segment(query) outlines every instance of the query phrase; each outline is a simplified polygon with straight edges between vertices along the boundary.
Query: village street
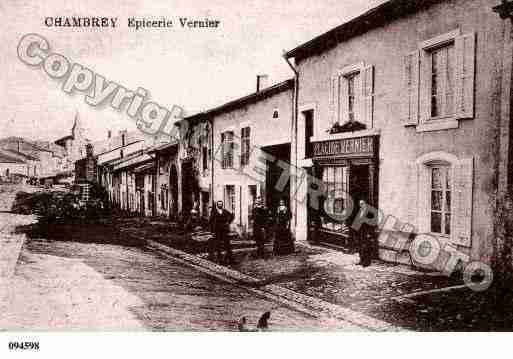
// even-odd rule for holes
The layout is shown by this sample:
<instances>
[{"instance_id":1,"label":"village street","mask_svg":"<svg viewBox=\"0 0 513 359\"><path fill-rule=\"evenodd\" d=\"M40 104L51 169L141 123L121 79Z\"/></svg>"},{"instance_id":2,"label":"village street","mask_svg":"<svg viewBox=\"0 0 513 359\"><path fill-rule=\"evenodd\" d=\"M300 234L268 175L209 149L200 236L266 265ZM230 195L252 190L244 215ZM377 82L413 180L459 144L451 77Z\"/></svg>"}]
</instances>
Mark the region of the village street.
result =
<instances>
[{"instance_id":1,"label":"village street","mask_svg":"<svg viewBox=\"0 0 513 359\"><path fill-rule=\"evenodd\" d=\"M360 331L420 330L426 331L469 330L506 330L512 326L513 321L508 300L497 302L497 298L486 292L473 292L459 281L434 272L424 272L408 266L376 261L366 268L356 265L358 255L309 244L297 244L295 253L285 256L269 256L265 259L254 258L252 241L234 241L237 264L230 268L205 260L205 242L188 239L176 232L167 220L113 215L99 223L61 224L43 234L35 216L12 213L13 191L0 191L0 330L68 330L237 331L240 318L247 317L247 329L254 329L259 318L265 311L270 311L269 331L317 331L321 330Z\"/></svg>"},{"instance_id":2,"label":"village street","mask_svg":"<svg viewBox=\"0 0 513 359\"><path fill-rule=\"evenodd\" d=\"M0 252L3 256L1 275L0 330L158 330L162 331L197 330L234 331L241 317L246 316L250 330L255 327L259 317L266 311L271 311L270 330L358 330L359 328L346 322L323 318L317 318L260 296L244 288L207 275L163 254L145 248L93 243L78 243L67 241L25 240L22 247L8 234L17 225L27 224L35 219L31 216L15 215L3 211L0 215L1 233Z\"/></svg>"}]
</instances>

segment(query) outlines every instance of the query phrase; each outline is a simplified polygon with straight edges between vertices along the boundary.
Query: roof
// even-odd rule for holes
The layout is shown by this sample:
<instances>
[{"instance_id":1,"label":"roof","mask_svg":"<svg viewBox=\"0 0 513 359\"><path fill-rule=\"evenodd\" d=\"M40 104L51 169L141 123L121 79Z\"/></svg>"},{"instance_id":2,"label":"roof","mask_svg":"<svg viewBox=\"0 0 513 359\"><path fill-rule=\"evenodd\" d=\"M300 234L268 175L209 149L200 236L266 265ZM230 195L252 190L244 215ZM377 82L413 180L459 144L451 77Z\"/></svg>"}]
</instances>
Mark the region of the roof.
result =
<instances>
[{"instance_id":1,"label":"roof","mask_svg":"<svg viewBox=\"0 0 513 359\"><path fill-rule=\"evenodd\" d=\"M124 168L142 164L153 160L153 156L152 158L148 153L142 153L137 156L135 156L113 166L113 171L116 171Z\"/></svg>"},{"instance_id":2,"label":"roof","mask_svg":"<svg viewBox=\"0 0 513 359\"><path fill-rule=\"evenodd\" d=\"M55 144L60 145L64 145L65 143L63 142L69 139L73 139L75 138L71 135L66 135L68 136L65 136L54 141Z\"/></svg>"},{"instance_id":3,"label":"roof","mask_svg":"<svg viewBox=\"0 0 513 359\"><path fill-rule=\"evenodd\" d=\"M25 147L29 146L32 150L49 152L53 152L50 150L39 146L33 142L27 140L21 137L19 137L12 136L6 138L0 139L0 144L2 148L12 148L15 144L17 149L18 147L18 142L21 146ZM21 152L25 153L25 149L23 149L19 152ZM10 145L12 146L10 147L6 147Z\"/></svg>"},{"instance_id":4,"label":"roof","mask_svg":"<svg viewBox=\"0 0 513 359\"><path fill-rule=\"evenodd\" d=\"M133 171L135 173L143 173L147 172L151 170L155 167L155 163L154 162L150 162L135 168Z\"/></svg>"},{"instance_id":5,"label":"roof","mask_svg":"<svg viewBox=\"0 0 513 359\"><path fill-rule=\"evenodd\" d=\"M96 141L92 143L95 156L101 155L117 149L122 148L122 136L118 135L104 140ZM138 131L132 131L126 132L125 139L125 147L132 144L137 142L144 141L144 135Z\"/></svg>"},{"instance_id":6,"label":"roof","mask_svg":"<svg viewBox=\"0 0 513 359\"><path fill-rule=\"evenodd\" d=\"M294 79L289 79L279 83L271 86L251 94L228 102L224 104L206 111L201 112L190 116L185 117L185 120L190 121L196 121L204 119L210 116L214 116L221 113L230 111L232 110L268 97L286 90L292 89L294 83Z\"/></svg>"},{"instance_id":7,"label":"roof","mask_svg":"<svg viewBox=\"0 0 513 359\"><path fill-rule=\"evenodd\" d=\"M42 148L48 149L48 150L52 151L52 152L54 156L65 157L65 149L63 146L59 145L54 142L44 141L33 141L35 142L33 143Z\"/></svg>"},{"instance_id":8,"label":"roof","mask_svg":"<svg viewBox=\"0 0 513 359\"><path fill-rule=\"evenodd\" d=\"M167 143L163 144L153 147L148 150L148 153L160 152L168 150L177 146L180 144L178 142L174 142L172 143Z\"/></svg>"},{"instance_id":9,"label":"roof","mask_svg":"<svg viewBox=\"0 0 513 359\"><path fill-rule=\"evenodd\" d=\"M20 152L12 149L3 149L2 151L7 154L18 158L24 160L33 160L37 161L40 159L36 157L29 154Z\"/></svg>"},{"instance_id":10,"label":"roof","mask_svg":"<svg viewBox=\"0 0 513 359\"><path fill-rule=\"evenodd\" d=\"M397 19L419 11L443 0L389 0L353 19L336 27L285 53L285 57L289 58L293 57L297 59L303 58L330 48L341 42L346 41L351 38L362 34L370 30L384 25Z\"/></svg>"},{"instance_id":11,"label":"roof","mask_svg":"<svg viewBox=\"0 0 513 359\"><path fill-rule=\"evenodd\" d=\"M0 152L0 163L11 163L22 164L26 163L22 160L13 156L11 156L7 154L4 152Z\"/></svg>"}]
</instances>

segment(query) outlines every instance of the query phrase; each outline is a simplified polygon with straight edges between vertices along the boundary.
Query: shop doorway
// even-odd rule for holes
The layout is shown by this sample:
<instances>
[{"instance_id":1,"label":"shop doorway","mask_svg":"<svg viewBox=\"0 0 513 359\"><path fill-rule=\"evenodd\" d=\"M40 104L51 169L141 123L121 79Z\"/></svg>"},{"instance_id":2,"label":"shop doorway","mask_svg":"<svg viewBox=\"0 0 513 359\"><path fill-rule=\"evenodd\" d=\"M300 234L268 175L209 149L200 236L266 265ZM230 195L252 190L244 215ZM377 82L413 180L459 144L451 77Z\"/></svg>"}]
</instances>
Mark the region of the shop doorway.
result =
<instances>
[{"instance_id":1,"label":"shop doorway","mask_svg":"<svg viewBox=\"0 0 513 359\"><path fill-rule=\"evenodd\" d=\"M358 207L358 201L363 200L368 203L369 203L371 197L369 191L370 174L368 165L355 165L350 167L349 176L349 193L352 197L355 208Z\"/></svg>"}]
</instances>

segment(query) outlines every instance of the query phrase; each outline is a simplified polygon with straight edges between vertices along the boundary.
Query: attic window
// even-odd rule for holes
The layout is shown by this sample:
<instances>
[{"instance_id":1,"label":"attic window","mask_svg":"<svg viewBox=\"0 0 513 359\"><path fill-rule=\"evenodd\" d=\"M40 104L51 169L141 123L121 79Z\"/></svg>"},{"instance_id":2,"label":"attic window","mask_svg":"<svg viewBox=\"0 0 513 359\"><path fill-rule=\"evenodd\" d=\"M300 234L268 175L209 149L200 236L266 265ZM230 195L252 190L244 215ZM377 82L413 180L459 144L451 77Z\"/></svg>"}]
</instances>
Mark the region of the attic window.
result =
<instances>
[{"instance_id":1,"label":"attic window","mask_svg":"<svg viewBox=\"0 0 513 359\"><path fill-rule=\"evenodd\" d=\"M274 119L278 119L279 117L279 111L276 107L273 111L273 115L272 118Z\"/></svg>"}]
</instances>

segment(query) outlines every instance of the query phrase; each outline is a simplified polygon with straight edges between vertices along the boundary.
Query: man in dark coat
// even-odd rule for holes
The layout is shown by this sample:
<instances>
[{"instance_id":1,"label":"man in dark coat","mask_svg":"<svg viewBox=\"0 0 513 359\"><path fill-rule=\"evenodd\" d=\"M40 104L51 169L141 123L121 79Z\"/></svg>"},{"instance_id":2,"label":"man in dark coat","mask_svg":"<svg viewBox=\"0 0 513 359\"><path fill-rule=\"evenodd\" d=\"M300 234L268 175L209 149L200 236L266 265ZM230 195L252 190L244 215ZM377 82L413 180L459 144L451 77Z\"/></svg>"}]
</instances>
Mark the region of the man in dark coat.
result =
<instances>
[{"instance_id":1,"label":"man in dark coat","mask_svg":"<svg viewBox=\"0 0 513 359\"><path fill-rule=\"evenodd\" d=\"M260 196L258 196L253 207L253 236L255 241L257 245L257 257L263 258L265 254L264 249L266 235L267 233L266 228L269 224L270 213L267 207L263 204Z\"/></svg>"},{"instance_id":2,"label":"man in dark coat","mask_svg":"<svg viewBox=\"0 0 513 359\"><path fill-rule=\"evenodd\" d=\"M214 234L214 238L210 240L209 247L209 255L212 259L214 256L214 251L217 255L217 260L221 262L221 246L224 246L226 261L229 264L233 264L234 260L229 235L231 222L234 220L234 215L230 212L223 208L223 201L217 201L216 205L212 210L210 218L210 225L211 229Z\"/></svg>"},{"instance_id":3,"label":"man in dark coat","mask_svg":"<svg viewBox=\"0 0 513 359\"><path fill-rule=\"evenodd\" d=\"M357 233L357 237L359 241L359 253L360 261L358 264L364 267L370 266L372 260L373 252L373 230L374 228L364 221L361 221L361 225ZM365 200L359 200L359 210L357 216L361 216L365 217L368 216L368 205Z\"/></svg>"}]
</instances>

